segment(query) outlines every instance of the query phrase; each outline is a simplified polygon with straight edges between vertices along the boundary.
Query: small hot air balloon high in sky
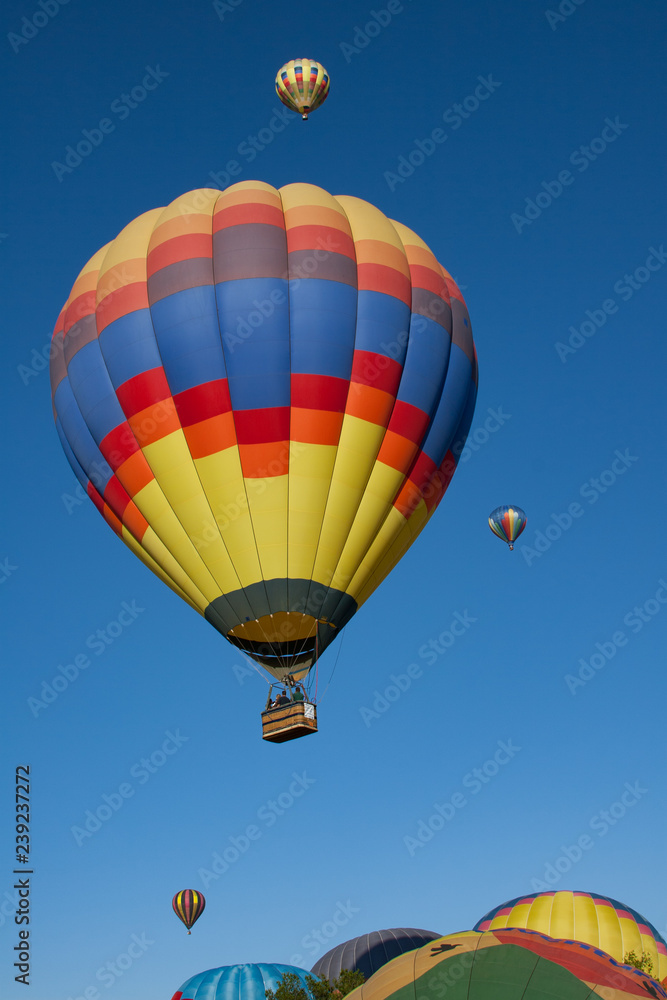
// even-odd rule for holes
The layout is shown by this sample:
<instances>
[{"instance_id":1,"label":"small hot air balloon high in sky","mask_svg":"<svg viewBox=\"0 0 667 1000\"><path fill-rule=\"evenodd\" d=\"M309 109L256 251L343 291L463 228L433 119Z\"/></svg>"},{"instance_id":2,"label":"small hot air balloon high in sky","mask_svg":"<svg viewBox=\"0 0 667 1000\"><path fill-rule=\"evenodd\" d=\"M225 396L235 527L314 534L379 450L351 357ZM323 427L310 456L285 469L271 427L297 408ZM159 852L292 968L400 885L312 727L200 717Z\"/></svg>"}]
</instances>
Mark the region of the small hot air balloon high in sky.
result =
<instances>
[{"instance_id":1,"label":"small hot air balloon high in sky","mask_svg":"<svg viewBox=\"0 0 667 1000\"><path fill-rule=\"evenodd\" d=\"M329 92L329 76L325 68L319 63L313 60L305 59L295 59L285 64L277 73L275 83L276 91L282 103L293 111L301 114L303 120L307 120L309 113L321 106Z\"/></svg>"},{"instance_id":2,"label":"small hot air balloon high in sky","mask_svg":"<svg viewBox=\"0 0 667 1000\"><path fill-rule=\"evenodd\" d=\"M172 906L176 914L186 927L189 935L192 927L204 911L206 903L204 895L196 890L187 889L179 892L173 897Z\"/></svg>"},{"instance_id":3,"label":"small hot air balloon high in sky","mask_svg":"<svg viewBox=\"0 0 667 1000\"><path fill-rule=\"evenodd\" d=\"M489 526L494 534L509 545L509 549L513 551L514 543L523 531L526 525L527 518L525 512L519 507L515 505L504 505L493 510L489 517Z\"/></svg>"}]
</instances>

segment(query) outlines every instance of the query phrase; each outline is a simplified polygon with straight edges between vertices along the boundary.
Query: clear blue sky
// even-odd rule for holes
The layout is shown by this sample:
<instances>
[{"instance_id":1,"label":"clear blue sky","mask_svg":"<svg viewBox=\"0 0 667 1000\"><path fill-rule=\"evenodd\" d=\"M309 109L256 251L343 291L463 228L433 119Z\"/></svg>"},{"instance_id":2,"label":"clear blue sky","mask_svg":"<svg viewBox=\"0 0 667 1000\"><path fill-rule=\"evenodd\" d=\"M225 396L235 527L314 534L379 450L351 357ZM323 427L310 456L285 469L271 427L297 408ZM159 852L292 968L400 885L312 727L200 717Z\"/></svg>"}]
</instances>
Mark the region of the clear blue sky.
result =
<instances>
[{"instance_id":1,"label":"clear blue sky","mask_svg":"<svg viewBox=\"0 0 667 1000\"><path fill-rule=\"evenodd\" d=\"M488 908L530 889L585 834L592 844L554 886L608 893L639 910L665 934L664 675L667 603L664 519L664 297L667 275L664 175L664 21L654 3L587 0L556 21L541 4L402 0L382 29L365 31L373 10L386 22L386 4L352 0L295 8L262 0L236 0L217 11L210 2L68 3L49 17L35 1L8 0L2 14L5 77L2 236L4 345L2 370L3 436L3 736L0 993L9 1000L27 993L13 978L13 786L15 766L30 764L33 807L32 1000L68 1000L94 987L111 1000L170 997L185 979L204 968L246 961L278 961L310 967L329 946L370 929L405 925L449 932L469 928ZM256 674L245 676L238 653L134 559L77 489L53 428L47 371L37 368L60 309L82 264L136 215L206 183L232 160L242 167L236 179L315 182L333 193L364 197L420 234L465 290L480 358L480 388L472 440L445 499L424 535L321 660L321 699L319 735L278 747L261 742L258 723L267 688ZM297 55L320 59L332 75L330 98L306 125L295 117L252 161L244 143L280 119L272 81L278 66ZM512 555L488 530L489 510L509 501L525 507L529 525ZM208 908L189 939L171 911L171 896L186 886L205 890ZM32 712L29 700L83 654L91 663L46 707ZM70 173L52 167L105 118L115 126ZM258 835L218 878L202 874L250 825ZM123 805L81 844L71 832L105 801ZM87 639L118 619L123 601L136 610L102 654ZM518 749L479 786L472 772L494 758L500 740ZM451 817L421 848L412 842L437 805ZM468 625L442 654L426 649L458 616ZM374 701L412 664L411 686L394 702ZM131 109L122 97L141 85L150 67L158 84ZM393 177L419 146L431 151L402 182ZM120 976L107 968L133 944L134 958ZM154 754L153 774L139 763Z\"/></svg>"}]
</instances>

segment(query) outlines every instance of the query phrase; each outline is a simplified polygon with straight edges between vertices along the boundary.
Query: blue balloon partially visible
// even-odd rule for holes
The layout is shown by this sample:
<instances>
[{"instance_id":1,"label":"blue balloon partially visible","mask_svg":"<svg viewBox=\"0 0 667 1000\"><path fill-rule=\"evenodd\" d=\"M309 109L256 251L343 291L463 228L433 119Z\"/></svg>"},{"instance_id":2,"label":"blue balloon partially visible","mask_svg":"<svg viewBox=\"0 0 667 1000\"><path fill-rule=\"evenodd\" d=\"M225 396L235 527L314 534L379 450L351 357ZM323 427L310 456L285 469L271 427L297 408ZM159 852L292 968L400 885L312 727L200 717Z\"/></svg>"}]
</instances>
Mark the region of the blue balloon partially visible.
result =
<instances>
[{"instance_id":1,"label":"blue balloon partially visible","mask_svg":"<svg viewBox=\"0 0 667 1000\"><path fill-rule=\"evenodd\" d=\"M225 966L208 970L192 977L178 989L171 1000L265 1000L265 991L270 989L275 991L285 973L293 973L298 977L300 985L310 994L305 977L311 974L306 970L289 965L257 963Z\"/></svg>"}]
</instances>

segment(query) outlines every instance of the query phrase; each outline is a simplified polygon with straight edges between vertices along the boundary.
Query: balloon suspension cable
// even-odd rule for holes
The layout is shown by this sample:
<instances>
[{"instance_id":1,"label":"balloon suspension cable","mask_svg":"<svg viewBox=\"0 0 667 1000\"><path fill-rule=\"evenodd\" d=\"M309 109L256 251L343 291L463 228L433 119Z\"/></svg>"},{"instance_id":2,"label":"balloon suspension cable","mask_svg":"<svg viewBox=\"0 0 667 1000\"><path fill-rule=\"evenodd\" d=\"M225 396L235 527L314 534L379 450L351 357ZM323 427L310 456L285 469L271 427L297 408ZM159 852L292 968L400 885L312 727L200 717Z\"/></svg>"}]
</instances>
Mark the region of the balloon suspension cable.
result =
<instances>
[{"instance_id":1,"label":"balloon suspension cable","mask_svg":"<svg viewBox=\"0 0 667 1000\"><path fill-rule=\"evenodd\" d=\"M246 660L249 665L253 667L258 674L269 686L271 688L273 687L273 683L267 679L264 675L259 669L255 662L242 651L242 654Z\"/></svg>"},{"instance_id":2,"label":"balloon suspension cable","mask_svg":"<svg viewBox=\"0 0 667 1000\"><path fill-rule=\"evenodd\" d=\"M306 634L302 641L301 645L299 646L295 644L295 649L288 666L289 671L291 672L293 668L297 667L297 661L299 657L305 649L308 642L309 636ZM306 617L305 612L302 616L302 621L304 621Z\"/></svg>"},{"instance_id":3,"label":"balloon suspension cable","mask_svg":"<svg viewBox=\"0 0 667 1000\"><path fill-rule=\"evenodd\" d=\"M313 701L314 704L317 704L317 696L319 673L319 654L318 650L319 630L316 624L315 643L315 689L315 693Z\"/></svg>"},{"instance_id":4,"label":"balloon suspension cable","mask_svg":"<svg viewBox=\"0 0 667 1000\"><path fill-rule=\"evenodd\" d=\"M342 648L343 643L344 641L345 633L343 630L338 647L337 653L332 672L326 687L320 699L320 703L322 699L323 699L329 688L333 679Z\"/></svg>"}]
</instances>

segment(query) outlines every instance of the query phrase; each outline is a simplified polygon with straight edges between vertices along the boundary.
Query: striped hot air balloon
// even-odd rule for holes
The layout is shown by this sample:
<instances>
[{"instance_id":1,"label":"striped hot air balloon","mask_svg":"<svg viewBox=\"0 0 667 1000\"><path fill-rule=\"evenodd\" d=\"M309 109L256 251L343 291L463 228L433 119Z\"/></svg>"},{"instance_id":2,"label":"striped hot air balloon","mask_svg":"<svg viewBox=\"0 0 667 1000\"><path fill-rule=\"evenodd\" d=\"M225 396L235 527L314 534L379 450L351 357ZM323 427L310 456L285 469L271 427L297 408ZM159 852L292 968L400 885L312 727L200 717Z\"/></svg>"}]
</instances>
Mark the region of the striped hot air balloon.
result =
<instances>
[{"instance_id":1,"label":"striped hot air balloon","mask_svg":"<svg viewBox=\"0 0 667 1000\"><path fill-rule=\"evenodd\" d=\"M468 312L458 287L420 237L366 202L301 183L277 189L258 181L245 181L224 190L195 190L134 220L81 270L54 330L51 367L54 414L62 446L82 486L116 535L157 575L226 638L279 680L302 678L412 544L435 511L453 475L471 421L476 397L477 365Z\"/></svg>"},{"instance_id":2,"label":"striped hot air balloon","mask_svg":"<svg viewBox=\"0 0 667 1000\"><path fill-rule=\"evenodd\" d=\"M492 909L474 926L476 931L496 930L503 928L524 928L545 933L555 938L571 938L602 949L621 963L629 952L646 955L652 960L654 977L663 980L667 975L667 946L663 938L652 924L636 911L612 898L582 891L547 891L515 898Z\"/></svg>"},{"instance_id":3,"label":"striped hot air balloon","mask_svg":"<svg viewBox=\"0 0 667 1000\"><path fill-rule=\"evenodd\" d=\"M275 83L276 91L282 103L292 110L302 115L302 119L307 120L309 113L319 108L329 94L329 77L325 68L317 61L306 59L295 59L285 64L277 73Z\"/></svg>"},{"instance_id":4,"label":"striped hot air balloon","mask_svg":"<svg viewBox=\"0 0 667 1000\"><path fill-rule=\"evenodd\" d=\"M599 996L605 1000L627 1000L651 997L655 1000L667 1000L667 993L660 984L638 970L621 965L599 950L579 942L556 940L529 930L500 929L481 933L470 931L447 935L415 951L402 955L385 965L364 984L348 994L348 1000L430 1000L447 995L447 1000L588 1000Z\"/></svg>"},{"instance_id":5,"label":"striped hot air balloon","mask_svg":"<svg viewBox=\"0 0 667 1000\"><path fill-rule=\"evenodd\" d=\"M494 534L509 545L509 549L513 551L514 543L526 526L526 514L521 508L515 505L506 505L496 508L489 516L489 526Z\"/></svg>"},{"instance_id":6,"label":"striped hot air balloon","mask_svg":"<svg viewBox=\"0 0 667 1000\"><path fill-rule=\"evenodd\" d=\"M179 892L173 897L172 904L175 913L183 923L187 929L189 935L192 927L204 911L206 903L204 895L196 890L187 889Z\"/></svg>"}]
</instances>

